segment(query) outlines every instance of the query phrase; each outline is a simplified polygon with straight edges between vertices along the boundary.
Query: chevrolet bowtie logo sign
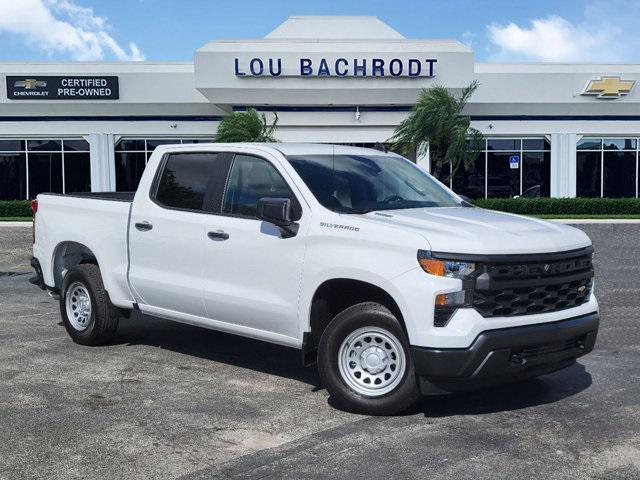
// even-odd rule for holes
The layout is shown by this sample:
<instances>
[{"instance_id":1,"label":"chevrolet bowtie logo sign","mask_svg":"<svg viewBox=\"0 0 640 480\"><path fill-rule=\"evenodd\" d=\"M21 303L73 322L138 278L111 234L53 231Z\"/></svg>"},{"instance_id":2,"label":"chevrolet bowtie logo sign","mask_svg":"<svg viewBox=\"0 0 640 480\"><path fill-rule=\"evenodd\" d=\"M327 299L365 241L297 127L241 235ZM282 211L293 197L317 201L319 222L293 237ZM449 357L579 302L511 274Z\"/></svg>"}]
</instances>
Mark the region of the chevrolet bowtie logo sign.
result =
<instances>
[{"instance_id":1,"label":"chevrolet bowtie logo sign","mask_svg":"<svg viewBox=\"0 0 640 480\"><path fill-rule=\"evenodd\" d=\"M27 79L14 82L14 87L19 88L23 88L29 90L40 88L45 88L47 85L46 81L44 81L33 79Z\"/></svg>"},{"instance_id":2,"label":"chevrolet bowtie logo sign","mask_svg":"<svg viewBox=\"0 0 640 480\"><path fill-rule=\"evenodd\" d=\"M119 99L119 85L117 76L95 76L91 75L79 76L75 75L67 76L54 76L50 75L42 76L8 76L6 78L6 94L8 99L13 100L95 100L115 100Z\"/></svg>"},{"instance_id":3,"label":"chevrolet bowtie logo sign","mask_svg":"<svg viewBox=\"0 0 640 480\"><path fill-rule=\"evenodd\" d=\"M584 91L582 95L595 95L599 98L606 99L612 99L619 98L620 96L629 94L634 86L635 82L634 80L623 80L618 76L604 76L599 79L590 81Z\"/></svg>"}]
</instances>

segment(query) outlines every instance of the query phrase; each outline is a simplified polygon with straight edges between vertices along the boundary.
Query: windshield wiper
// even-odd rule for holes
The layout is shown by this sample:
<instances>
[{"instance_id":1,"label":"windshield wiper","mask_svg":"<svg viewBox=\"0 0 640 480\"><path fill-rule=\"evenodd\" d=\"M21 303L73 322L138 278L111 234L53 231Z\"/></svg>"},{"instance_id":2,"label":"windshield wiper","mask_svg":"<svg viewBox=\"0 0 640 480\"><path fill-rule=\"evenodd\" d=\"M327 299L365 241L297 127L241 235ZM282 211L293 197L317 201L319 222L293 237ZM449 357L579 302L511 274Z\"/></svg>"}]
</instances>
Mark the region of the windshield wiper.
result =
<instances>
[{"instance_id":1,"label":"windshield wiper","mask_svg":"<svg viewBox=\"0 0 640 480\"><path fill-rule=\"evenodd\" d=\"M405 185L406 185L421 196L425 197L425 192L418 187L413 184L407 180L405 179L404 181Z\"/></svg>"},{"instance_id":2,"label":"windshield wiper","mask_svg":"<svg viewBox=\"0 0 640 480\"><path fill-rule=\"evenodd\" d=\"M362 208L364 209L350 209L341 211L338 213L355 214L364 214L372 212L379 209L366 209Z\"/></svg>"},{"instance_id":3,"label":"windshield wiper","mask_svg":"<svg viewBox=\"0 0 640 480\"><path fill-rule=\"evenodd\" d=\"M426 202L428 201L420 202L411 202L407 201L406 203L393 204L374 209L382 211L385 210L399 210L408 209L429 208L438 207L438 204L434 202Z\"/></svg>"}]
</instances>

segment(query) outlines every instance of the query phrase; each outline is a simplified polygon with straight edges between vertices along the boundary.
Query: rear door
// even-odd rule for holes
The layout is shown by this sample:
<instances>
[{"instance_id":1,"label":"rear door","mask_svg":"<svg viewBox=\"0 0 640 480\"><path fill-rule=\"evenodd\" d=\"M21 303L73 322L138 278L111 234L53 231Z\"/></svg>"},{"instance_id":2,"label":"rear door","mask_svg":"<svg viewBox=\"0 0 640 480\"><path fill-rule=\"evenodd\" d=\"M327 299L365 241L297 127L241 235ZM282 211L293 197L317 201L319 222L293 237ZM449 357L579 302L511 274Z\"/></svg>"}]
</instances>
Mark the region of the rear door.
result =
<instances>
[{"instance_id":1,"label":"rear door","mask_svg":"<svg viewBox=\"0 0 640 480\"><path fill-rule=\"evenodd\" d=\"M282 343L291 343L291 339L298 336L297 320L301 275L305 249L304 231L310 213L304 211L285 170L273 160L258 156L236 153L231 166L222 204L221 215L207 217L207 227L210 240L204 251L203 296L207 315L210 319L230 323L240 327L243 334L268 339ZM294 207L294 218L299 226L296 236L288 238L276 226L260 220L256 216L257 201L264 197L290 198Z\"/></svg>"},{"instance_id":2,"label":"rear door","mask_svg":"<svg viewBox=\"0 0 640 480\"><path fill-rule=\"evenodd\" d=\"M220 210L223 189L231 159L231 155L212 152L185 152L167 153L161 161L148 197L137 195L133 204L129 229L130 261L129 280L142 310L161 315L165 313L174 317L176 313L192 316L203 317L205 312L202 298L203 250L212 212Z\"/></svg>"}]
</instances>

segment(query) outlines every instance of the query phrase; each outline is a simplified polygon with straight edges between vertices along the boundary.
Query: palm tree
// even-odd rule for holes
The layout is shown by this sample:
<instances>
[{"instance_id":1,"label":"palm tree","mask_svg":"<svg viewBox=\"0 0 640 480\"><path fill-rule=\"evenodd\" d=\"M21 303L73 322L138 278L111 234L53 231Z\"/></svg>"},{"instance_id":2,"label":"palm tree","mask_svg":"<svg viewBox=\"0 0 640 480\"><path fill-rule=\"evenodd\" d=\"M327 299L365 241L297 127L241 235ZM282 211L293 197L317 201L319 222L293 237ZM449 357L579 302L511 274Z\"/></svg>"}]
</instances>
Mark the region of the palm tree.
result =
<instances>
[{"instance_id":1,"label":"palm tree","mask_svg":"<svg viewBox=\"0 0 640 480\"><path fill-rule=\"evenodd\" d=\"M244 112L234 112L224 117L219 126L215 139L216 142L226 143L233 142L278 142L273 136L273 134L277 126L278 118L274 112L275 118L273 123L269 124L264 113L259 113L254 109L251 108Z\"/></svg>"},{"instance_id":2,"label":"palm tree","mask_svg":"<svg viewBox=\"0 0 640 480\"><path fill-rule=\"evenodd\" d=\"M444 164L451 164L452 176L462 164L466 170L478 156L482 148L482 134L477 130L470 127L470 117L462 115L462 111L467 102L478 87L479 83L475 79L470 85L463 89L459 97L452 95L445 87L437 86L430 89L423 89L417 103L407 118L395 129L393 137L389 141L394 150L406 153L416 150L419 156L424 155L428 147L432 166L431 173L439 179Z\"/></svg>"}]
</instances>

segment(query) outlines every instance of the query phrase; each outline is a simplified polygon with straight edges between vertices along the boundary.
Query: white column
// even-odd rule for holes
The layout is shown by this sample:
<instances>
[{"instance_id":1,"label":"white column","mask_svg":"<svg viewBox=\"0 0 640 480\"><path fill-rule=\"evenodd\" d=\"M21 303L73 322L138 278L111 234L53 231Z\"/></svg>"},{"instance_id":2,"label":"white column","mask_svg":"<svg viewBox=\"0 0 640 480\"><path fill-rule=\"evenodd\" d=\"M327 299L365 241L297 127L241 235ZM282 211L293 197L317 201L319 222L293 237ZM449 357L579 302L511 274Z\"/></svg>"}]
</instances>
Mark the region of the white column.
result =
<instances>
[{"instance_id":1,"label":"white column","mask_svg":"<svg viewBox=\"0 0 640 480\"><path fill-rule=\"evenodd\" d=\"M114 153L115 139L114 134L92 133L85 137L90 144L91 172L91 187L92 191L115 191L116 187L115 174L115 158Z\"/></svg>"},{"instance_id":2,"label":"white column","mask_svg":"<svg viewBox=\"0 0 640 480\"><path fill-rule=\"evenodd\" d=\"M553 133L551 136L551 180L550 191L551 197L559 198L576 196L576 148L578 139L578 135L573 133L569 134Z\"/></svg>"},{"instance_id":3,"label":"white column","mask_svg":"<svg viewBox=\"0 0 640 480\"><path fill-rule=\"evenodd\" d=\"M420 146L417 150L416 155L416 164L428 172L430 172L430 154L429 145L430 144L426 143L426 148L420 156Z\"/></svg>"}]
</instances>

